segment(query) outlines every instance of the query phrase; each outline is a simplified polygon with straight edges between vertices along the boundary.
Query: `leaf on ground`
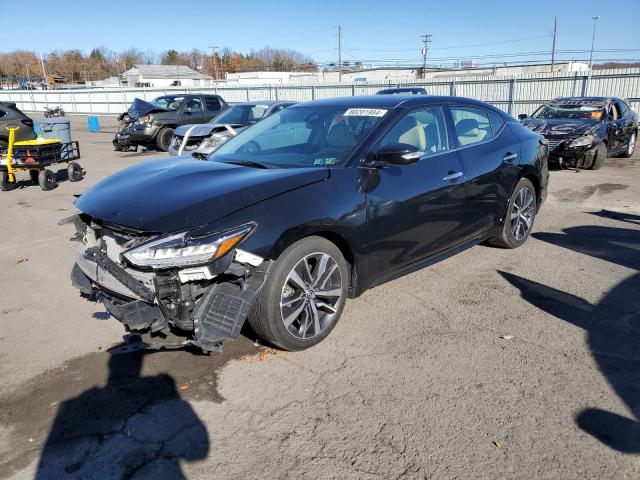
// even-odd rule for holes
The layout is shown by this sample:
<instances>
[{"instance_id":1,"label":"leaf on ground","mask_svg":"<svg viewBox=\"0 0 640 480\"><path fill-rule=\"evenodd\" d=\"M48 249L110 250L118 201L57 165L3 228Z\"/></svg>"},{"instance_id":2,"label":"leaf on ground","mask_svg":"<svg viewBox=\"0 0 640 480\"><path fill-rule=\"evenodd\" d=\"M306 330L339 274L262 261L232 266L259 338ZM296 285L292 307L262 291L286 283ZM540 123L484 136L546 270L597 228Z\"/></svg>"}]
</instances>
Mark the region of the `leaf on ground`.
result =
<instances>
[{"instance_id":1,"label":"leaf on ground","mask_svg":"<svg viewBox=\"0 0 640 480\"><path fill-rule=\"evenodd\" d=\"M190 384L183 384L178 387L179 390L184 390L188 389L189 385Z\"/></svg>"},{"instance_id":2,"label":"leaf on ground","mask_svg":"<svg viewBox=\"0 0 640 480\"><path fill-rule=\"evenodd\" d=\"M512 335L504 335L499 337L500 338L509 341L513 340L515 337Z\"/></svg>"},{"instance_id":3,"label":"leaf on ground","mask_svg":"<svg viewBox=\"0 0 640 480\"><path fill-rule=\"evenodd\" d=\"M495 447L499 449L505 449L506 447L506 445L498 441L494 441L492 442Z\"/></svg>"},{"instance_id":4,"label":"leaf on ground","mask_svg":"<svg viewBox=\"0 0 640 480\"><path fill-rule=\"evenodd\" d=\"M289 435L287 434L285 434L280 437L281 444L282 443L284 443L288 441L289 437Z\"/></svg>"}]
</instances>

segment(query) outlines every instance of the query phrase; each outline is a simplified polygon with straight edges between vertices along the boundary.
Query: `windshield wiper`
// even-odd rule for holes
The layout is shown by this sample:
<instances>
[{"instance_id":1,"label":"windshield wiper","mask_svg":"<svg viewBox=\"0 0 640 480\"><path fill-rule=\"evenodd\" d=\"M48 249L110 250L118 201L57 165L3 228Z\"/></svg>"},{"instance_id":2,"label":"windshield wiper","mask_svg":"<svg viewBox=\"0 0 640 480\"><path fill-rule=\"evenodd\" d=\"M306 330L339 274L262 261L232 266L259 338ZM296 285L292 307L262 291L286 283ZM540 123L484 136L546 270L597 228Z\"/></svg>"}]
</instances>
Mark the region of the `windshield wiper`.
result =
<instances>
[{"instance_id":1,"label":"windshield wiper","mask_svg":"<svg viewBox=\"0 0 640 480\"><path fill-rule=\"evenodd\" d=\"M259 162L247 160L230 160L226 161L219 162L221 163L233 164L238 165L256 168L268 169L273 168L278 168L273 165L261 163Z\"/></svg>"}]
</instances>

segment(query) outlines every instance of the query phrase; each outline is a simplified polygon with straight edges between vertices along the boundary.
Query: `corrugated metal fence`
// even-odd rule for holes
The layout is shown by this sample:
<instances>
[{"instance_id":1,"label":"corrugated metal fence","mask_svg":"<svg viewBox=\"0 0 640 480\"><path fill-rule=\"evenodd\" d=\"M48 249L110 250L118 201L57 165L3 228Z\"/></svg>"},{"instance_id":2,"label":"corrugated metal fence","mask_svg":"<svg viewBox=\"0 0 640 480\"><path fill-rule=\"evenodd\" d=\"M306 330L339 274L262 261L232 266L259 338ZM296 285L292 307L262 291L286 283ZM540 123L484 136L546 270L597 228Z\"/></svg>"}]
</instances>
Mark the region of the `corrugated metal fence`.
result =
<instances>
[{"instance_id":1,"label":"corrugated metal fence","mask_svg":"<svg viewBox=\"0 0 640 480\"><path fill-rule=\"evenodd\" d=\"M207 92L220 94L228 103L268 99L276 99L302 101L343 96L371 95L382 89L397 86L424 86L431 95L454 95L474 98L488 102L513 115L524 113L530 114L540 105L556 97L589 95L598 96L616 96L628 99L635 110L640 112L640 69L595 70L590 80L586 72L534 74L511 77L489 76L470 76L444 77L409 83L371 83L255 86L223 86L191 89L178 87L165 89L145 88L110 88L71 90L14 91L0 90L0 101L14 101L23 111L42 112L46 106L60 105L68 114L85 114L114 115L125 111L136 97L148 100L167 93Z\"/></svg>"}]
</instances>

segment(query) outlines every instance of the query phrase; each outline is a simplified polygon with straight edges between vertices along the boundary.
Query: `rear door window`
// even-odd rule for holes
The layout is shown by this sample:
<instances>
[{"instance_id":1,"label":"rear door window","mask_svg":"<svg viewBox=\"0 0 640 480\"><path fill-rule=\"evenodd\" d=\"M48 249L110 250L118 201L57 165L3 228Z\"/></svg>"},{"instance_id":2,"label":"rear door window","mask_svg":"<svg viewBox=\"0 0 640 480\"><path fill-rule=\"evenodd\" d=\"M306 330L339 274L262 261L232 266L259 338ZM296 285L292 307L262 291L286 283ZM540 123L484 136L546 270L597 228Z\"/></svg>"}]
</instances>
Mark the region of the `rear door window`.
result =
<instances>
[{"instance_id":1,"label":"rear door window","mask_svg":"<svg viewBox=\"0 0 640 480\"><path fill-rule=\"evenodd\" d=\"M488 112L483 109L472 107L457 106L450 108L454 123L456 136L460 145L464 146L489 140L494 136L491 123Z\"/></svg>"},{"instance_id":2,"label":"rear door window","mask_svg":"<svg viewBox=\"0 0 640 480\"><path fill-rule=\"evenodd\" d=\"M207 110L211 112L216 112L220 110L221 109L221 105L218 99L214 97L205 97L205 105Z\"/></svg>"}]
</instances>

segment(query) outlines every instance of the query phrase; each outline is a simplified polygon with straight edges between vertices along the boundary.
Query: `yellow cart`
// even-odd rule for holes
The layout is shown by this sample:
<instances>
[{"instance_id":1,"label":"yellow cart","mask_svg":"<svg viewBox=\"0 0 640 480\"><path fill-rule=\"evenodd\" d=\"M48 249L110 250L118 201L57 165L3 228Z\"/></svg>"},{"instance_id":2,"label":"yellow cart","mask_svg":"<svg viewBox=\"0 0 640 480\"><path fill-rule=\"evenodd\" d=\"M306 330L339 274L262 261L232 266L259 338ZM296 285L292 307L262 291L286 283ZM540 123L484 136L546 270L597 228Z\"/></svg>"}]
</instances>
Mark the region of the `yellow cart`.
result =
<instances>
[{"instance_id":1,"label":"yellow cart","mask_svg":"<svg viewBox=\"0 0 640 480\"><path fill-rule=\"evenodd\" d=\"M66 162L67 166L68 179L73 182L80 181L83 177L84 173L81 167L75 160L80 159L80 152L78 142L63 143L58 139L39 139L15 142L15 132L19 127L6 127L9 131L8 146L6 154L0 156L0 190L9 191L17 187L16 172L21 171L28 171L34 184L39 184L43 191L51 190L57 186L56 174L46 167Z\"/></svg>"}]
</instances>

